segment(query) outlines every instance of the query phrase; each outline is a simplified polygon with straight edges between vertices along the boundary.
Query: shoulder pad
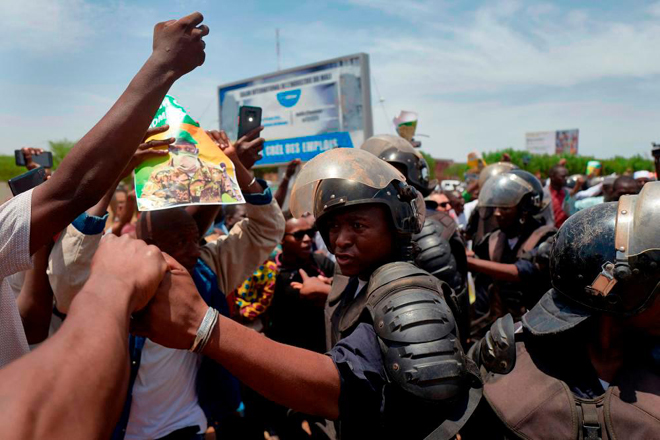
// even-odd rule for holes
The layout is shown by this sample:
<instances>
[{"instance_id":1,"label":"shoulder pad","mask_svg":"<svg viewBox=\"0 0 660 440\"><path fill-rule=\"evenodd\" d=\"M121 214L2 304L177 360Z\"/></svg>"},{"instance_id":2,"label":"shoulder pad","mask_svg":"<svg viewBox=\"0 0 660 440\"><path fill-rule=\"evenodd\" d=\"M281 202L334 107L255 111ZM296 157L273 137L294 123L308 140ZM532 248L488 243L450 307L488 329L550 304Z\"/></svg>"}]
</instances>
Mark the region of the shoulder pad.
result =
<instances>
[{"instance_id":1,"label":"shoulder pad","mask_svg":"<svg viewBox=\"0 0 660 440\"><path fill-rule=\"evenodd\" d=\"M374 327L380 341L385 367L390 380L417 397L432 401L449 399L457 395L469 379L464 355L457 334L456 324L451 311L445 300L443 288L450 289L428 273L408 263L394 263L384 266L372 275L368 288L370 292L368 306L373 317Z\"/></svg>"},{"instance_id":2,"label":"shoulder pad","mask_svg":"<svg viewBox=\"0 0 660 440\"><path fill-rule=\"evenodd\" d=\"M449 240L458 230L458 224L448 213L444 212L436 211L431 215L426 218L437 224L438 230L442 238ZM426 220L424 226L425 228L427 225Z\"/></svg>"},{"instance_id":3,"label":"shoulder pad","mask_svg":"<svg viewBox=\"0 0 660 440\"><path fill-rule=\"evenodd\" d=\"M427 271L439 279L446 282L454 289L462 289L464 282L464 278L458 267L457 259L455 255L450 241L442 237L441 232L441 227L435 220L426 220L423 228L421 232L413 236L416 251L415 260L415 264L419 267ZM458 244L458 248L464 253L464 249L462 244Z\"/></svg>"},{"instance_id":4,"label":"shoulder pad","mask_svg":"<svg viewBox=\"0 0 660 440\"><path fill-rule=\"evenodd\" d=\"M508 314L495 321L483 339L478 343L478 351L476 361L484 367L487 371L499 374L507 374L513 370L516 360L515 330L512 316Z\"/></svg>"}]
</instances>

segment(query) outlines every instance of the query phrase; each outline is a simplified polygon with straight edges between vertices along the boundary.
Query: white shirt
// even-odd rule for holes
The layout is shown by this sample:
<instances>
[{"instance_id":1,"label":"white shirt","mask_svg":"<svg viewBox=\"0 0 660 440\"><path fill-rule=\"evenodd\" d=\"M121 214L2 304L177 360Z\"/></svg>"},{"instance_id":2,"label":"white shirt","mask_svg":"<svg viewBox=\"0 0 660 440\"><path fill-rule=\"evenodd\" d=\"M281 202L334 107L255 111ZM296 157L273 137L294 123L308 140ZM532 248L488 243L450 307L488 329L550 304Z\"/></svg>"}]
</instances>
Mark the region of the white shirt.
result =
<instances>
[{"instance_id":1,"label":"white shirt","mask_svg":"<svg viewBox=\"0 0 660 440\"><path fill-rule=\"evenodd\" d=\"M125 439L130 440L156 439L167 435L176 430L196 425L200 427L199 434L207 430L207 419L199 404L196 389L196 379L202 356L185 350L178 350L166 348L147 339L143 348L139 370L132 391L132 401Z\"/></svg>"},{"instance_id":2,"label":"white shirt","mask_svg":"<svg viewBox=\"0 0 660 440\"><path fill-rule=\"evenodd\" d=\"M477 207L478 203L478 199L476 199L469 202L464 205L464 212L463 212L468 222L474 209Z\"/></svg>"},{"instance_id":3,"label":"white shirt","mask_svg":"<svg viewBox=\"0 0 660 440\"><path fill-rule=\"evenodd\" d=\"M32 261L29 249L30 245L31 204L32 189L11 199L0 206L0 368L12 361L29 352L27 341L16 302L14 292L7 278L11 275L21 271L29 270L32 266Z\"/></svg>"}]
</instances>

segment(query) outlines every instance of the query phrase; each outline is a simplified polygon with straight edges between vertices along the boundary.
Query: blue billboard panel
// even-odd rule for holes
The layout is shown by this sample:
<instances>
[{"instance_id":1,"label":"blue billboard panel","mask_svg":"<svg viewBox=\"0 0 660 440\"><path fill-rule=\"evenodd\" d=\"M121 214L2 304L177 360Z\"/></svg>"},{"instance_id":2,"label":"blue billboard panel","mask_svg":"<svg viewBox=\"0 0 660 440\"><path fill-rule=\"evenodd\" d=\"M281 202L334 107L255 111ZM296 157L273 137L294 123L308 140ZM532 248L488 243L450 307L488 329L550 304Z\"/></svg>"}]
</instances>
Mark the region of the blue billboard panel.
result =
<instances>
[{"instance_id":1,"label":"blue billboard panel","mask_svg":"<svg viewBox=\"0 0 660 440\"><path fill-rule=\"evenodd\" d=\"M372 132L368 68L368 55L359 54L245 80L219 87L220 126L232 139L236 139L239 108L244 105L262 107L262 124L265 128L261 135L267 140L262 159L256 163L258 167L284 164L296 158L306 161L333 145L344 147L359 146Z\"/></svg>"}]
</instances>

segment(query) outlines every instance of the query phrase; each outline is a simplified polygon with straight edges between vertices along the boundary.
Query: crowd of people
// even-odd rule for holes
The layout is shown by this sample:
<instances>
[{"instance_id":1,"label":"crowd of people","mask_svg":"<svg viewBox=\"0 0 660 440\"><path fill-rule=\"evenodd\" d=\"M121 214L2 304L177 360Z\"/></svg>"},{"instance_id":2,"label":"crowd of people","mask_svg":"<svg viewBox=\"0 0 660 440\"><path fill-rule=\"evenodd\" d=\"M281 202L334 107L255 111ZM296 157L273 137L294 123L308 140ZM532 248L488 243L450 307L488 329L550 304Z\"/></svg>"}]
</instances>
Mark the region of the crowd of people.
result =
<instances>
[{"instance_id":1,"label":"crowd of people","mask_svg":"<svg viewBox=\"0 0 660 440\"><path fill-rule=\"evenodd\" d=\"M46 181L0 205L0 438L202 439L206 438L279 439L649 439L660 438L660 222L660 185L649 171L619 176L570 176L562 161L539 177L505 161L482 167L477 180L443 191L419 151L399 135L374 135L358 148L338 148L324 152L302 166L298 159L290 163L275 193L252 169L263 147L262 126L232 143L221 130L207 133L233 162L245 205L197 205L137 213L135 194L121 183L145 159L165 155L174 139L148 140L168 127L149 128L152 117L173 83L204 63L206 27L200 13L155 25L152 54L108 113L83 137ZM28 170L41 149L23 149Z\"/></svg>"}]
</instances>

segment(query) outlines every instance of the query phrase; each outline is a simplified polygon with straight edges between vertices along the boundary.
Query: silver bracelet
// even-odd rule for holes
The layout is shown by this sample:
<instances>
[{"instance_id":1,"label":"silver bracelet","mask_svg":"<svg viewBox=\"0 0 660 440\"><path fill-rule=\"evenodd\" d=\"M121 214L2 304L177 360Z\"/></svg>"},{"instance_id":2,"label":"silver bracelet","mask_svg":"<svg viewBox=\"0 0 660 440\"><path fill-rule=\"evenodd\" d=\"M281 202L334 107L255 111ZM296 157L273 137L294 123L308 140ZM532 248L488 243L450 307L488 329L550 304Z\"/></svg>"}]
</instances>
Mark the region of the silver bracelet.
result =
<instances>
[{"instance_id":1,"label":"silver bracelet","mask_svg":"<svg viewBox=\"0 0 660 440\"><path fill-rule=\"evenodd\" d=\"M219 312L213 308L209 307L199 327L194 341L190 351L196 353L200 353L205 347L210 339L213 330L218 320Z\"/></svg>"},{"instance_id":2,"label":"silver bracelet","mask_svg":"<svg viewBox=\"0 0 660 440\"><path fill-rule=\"evenodd\" d=\"M251 181L247 187L248 188L250 188L256 181L256 177L253 177L252 181Z\"/></svg>"}]
</instances>

